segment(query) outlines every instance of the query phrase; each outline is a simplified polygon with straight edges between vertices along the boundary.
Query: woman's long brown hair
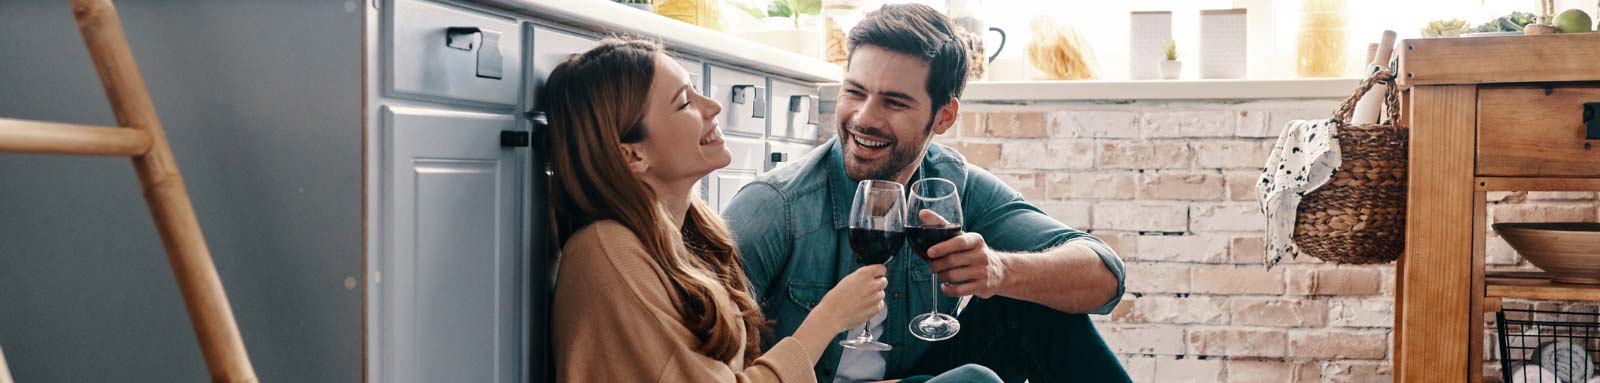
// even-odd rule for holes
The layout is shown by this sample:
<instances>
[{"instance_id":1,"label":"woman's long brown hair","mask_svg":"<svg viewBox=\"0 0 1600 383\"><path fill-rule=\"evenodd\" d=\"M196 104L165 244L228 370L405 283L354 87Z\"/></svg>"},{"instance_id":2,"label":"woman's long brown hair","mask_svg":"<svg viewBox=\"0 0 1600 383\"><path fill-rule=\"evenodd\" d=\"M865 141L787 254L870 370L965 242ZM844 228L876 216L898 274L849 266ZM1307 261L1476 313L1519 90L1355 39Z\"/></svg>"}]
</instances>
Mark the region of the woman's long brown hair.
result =
<instances>
[{"instance_id":1,"label":"woman's long brown hair","mask_svg":"<svg viewBox=\"0 0 1600 383\"><path fill-rule=\"evenodd\" d=\"M712 358L729 363L743 349L746 366L759 357L759 335L765 323L761 312L748 290L746 278L726 223L697 196L691 197L690 207L681 228L669 220L653 189L630 170L620 145L645 141L646 133L643 123L657 56L665 53L657 43L639 40L608 38L593 49L563 61L552 72L540 98L548 119L548 156L552 172L550 202L559 244L576 231L601 219L617 221L635 233L653 260L664 270L673 289L676 306L685 326L700 339L699 352ZM725 310L737 311L744 324L744 340L741 344L735 325L719 314ZM714 289L726 289L736 307L724 309L713 297Z\"/></svg>"}]
</instances>

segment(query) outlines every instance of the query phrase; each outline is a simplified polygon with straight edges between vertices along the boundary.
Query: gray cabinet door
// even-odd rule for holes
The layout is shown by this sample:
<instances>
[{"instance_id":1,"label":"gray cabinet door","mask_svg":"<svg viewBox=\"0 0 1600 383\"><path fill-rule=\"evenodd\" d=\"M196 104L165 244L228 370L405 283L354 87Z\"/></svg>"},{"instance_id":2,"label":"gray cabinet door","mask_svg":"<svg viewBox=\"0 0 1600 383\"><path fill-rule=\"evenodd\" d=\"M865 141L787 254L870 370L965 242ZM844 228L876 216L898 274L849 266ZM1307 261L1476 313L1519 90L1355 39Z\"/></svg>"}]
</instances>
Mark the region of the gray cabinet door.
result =
<instances>
[{"instance_id":1,"label":"gray cabinet door","mask_svg":"<svg viewBox=\"0 0 1600 383\"><path fill-rule=\"evenodd\" d=\"M371 314L378 317L369 333L377 337L378 368L373 373L375 382L514 382L520 362L518 275L522 216L520 206L525 164L519 148L501 147L500 132L518 129L513 116L387 106L381 110L383 143L382 228L375 233L383 236L377 262L377 298Z\"/></svg>"}]
</instances>

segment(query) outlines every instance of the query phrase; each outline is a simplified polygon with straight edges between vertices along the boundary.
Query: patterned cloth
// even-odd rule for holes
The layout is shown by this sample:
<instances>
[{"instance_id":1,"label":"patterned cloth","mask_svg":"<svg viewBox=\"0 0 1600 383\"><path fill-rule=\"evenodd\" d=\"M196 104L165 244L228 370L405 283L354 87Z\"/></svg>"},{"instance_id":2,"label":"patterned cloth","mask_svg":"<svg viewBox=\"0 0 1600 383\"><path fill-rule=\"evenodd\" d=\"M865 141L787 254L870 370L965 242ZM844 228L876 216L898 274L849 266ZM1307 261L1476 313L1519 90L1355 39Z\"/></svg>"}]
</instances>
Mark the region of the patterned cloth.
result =
<instances>
[{"instance_id":1,"label":"patterned cloth","mask_svg":"<svg viewBox=\"0 0 1600 383\"><path fill-rule=\"evenodd\" d=\"M1262 175L1256 187L1262 210L1268 221L1265 234L1265 265L1270 268L1278 263L1286 255L1297 257L1300 251L1293 241L1295 222L1300 201L1309 192L1322 186L1330 180L1341 164L1341 155L1337 134L1338 123L1331 119L1321 120L1293 120L1285 127L1267 161Z\"/></svg>"}]
</instances>

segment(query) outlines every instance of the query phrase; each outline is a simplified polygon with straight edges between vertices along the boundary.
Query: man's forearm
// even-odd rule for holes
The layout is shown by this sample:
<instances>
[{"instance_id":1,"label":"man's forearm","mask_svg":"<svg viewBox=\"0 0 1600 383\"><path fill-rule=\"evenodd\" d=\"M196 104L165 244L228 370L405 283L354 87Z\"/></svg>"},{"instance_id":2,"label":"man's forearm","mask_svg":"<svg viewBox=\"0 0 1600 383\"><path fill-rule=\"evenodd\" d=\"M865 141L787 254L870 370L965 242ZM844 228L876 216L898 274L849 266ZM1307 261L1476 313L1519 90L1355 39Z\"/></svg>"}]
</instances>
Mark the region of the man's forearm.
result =
<instances>
[{"instance_id":1,"label":"man's forearm","mask_svg":"<svg viewBox=\"0 0 1600 383\"><path fill-rule=\"evenodd\" d=\"M1080 243L1069 243L1040 253L1004 253L1002 257L1005 273L998 295L1038 303L1062 312L1073 313L1088 313L1104 305L1116 295L1118 280L1092 248Z\"/></svg>"}]
</instances>

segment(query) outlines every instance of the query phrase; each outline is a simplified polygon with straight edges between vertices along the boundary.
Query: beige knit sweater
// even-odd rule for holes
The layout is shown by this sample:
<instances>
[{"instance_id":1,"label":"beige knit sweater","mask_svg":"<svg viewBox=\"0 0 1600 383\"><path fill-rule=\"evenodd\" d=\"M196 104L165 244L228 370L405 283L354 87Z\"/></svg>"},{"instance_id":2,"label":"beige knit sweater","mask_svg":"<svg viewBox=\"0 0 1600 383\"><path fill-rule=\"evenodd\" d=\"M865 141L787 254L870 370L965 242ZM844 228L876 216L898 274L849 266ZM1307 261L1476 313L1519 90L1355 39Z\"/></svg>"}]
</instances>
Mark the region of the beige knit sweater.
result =
<instances>
[{"instance_id":1,"label":"beige knit sweater","mask_svg":"<svg viewBox=\"0 0 1600 383\"><path fill-rule=\"evenodd\" d=\"M553 330L557 382L770 382L807 383L816 381L808 352L793 338L784 338L751 366L744 366L742 354L731 363L715 360L696 351L699 340L684 326L673 304L666 275L647 254L637 236L616 221L601 221L590 225L572 235L565 245L559 266L555 292ZM715 296L726 317L734 323L741 323L728 294L724 292ZM736 333L744 335L742 326Z\"/></svg>"}]
</instances>

